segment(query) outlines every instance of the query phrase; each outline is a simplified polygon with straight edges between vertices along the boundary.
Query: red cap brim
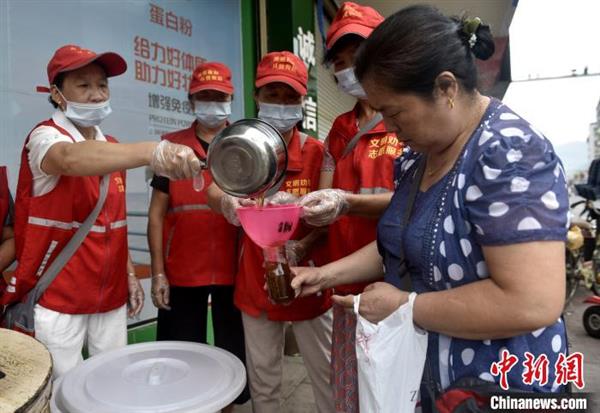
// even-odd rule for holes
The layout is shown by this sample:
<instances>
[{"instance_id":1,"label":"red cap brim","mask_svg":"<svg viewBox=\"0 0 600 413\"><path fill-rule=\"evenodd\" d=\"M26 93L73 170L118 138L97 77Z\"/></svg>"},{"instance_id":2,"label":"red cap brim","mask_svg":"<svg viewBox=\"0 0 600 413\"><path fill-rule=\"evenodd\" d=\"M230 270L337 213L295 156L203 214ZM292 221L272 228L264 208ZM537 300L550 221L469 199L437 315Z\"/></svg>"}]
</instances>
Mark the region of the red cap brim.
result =
<instances>
[{"instance_id":1,"label":"red cap brim","mask_svg":"<svg viewBox=\"0 0 600 413\"><path fill-rule=\"evenodd\" d=\"M105 52L107 53L102 53L95 56L82 62L79 62L63 69L58 73L62 73L78 69L95 62L101 65L105 71L107 77L117 76L123 73L127 70L127 63L119 54L112 52Z\"/></svg>"},{"instance_id":2,"label":"red cap brim","mask_svg":"<svg viewBox=\"0 0 600 413\"><path fill-rule=\"evenodd\" d=\"M326 45L327 49L331 49L338 40L345 35L351 34L355 34L360 36L366 39L373 31L375 29L364 25L354 23L346 25L341 28L327 41Z\"/></svg>"},{"instance_id":3,"label":"red cap brim","mask_svg":"<svg viewBox=\"0 0 600 413\"><path fill-rule=\"evenodd\" d=\"M292 78L286 76L278 75L273 75L269 76L266 76L260 79L255 81L255 87L259 88L267 84L272 83L280 82L288 85L301 95L304 96L307 94L307 88L303 84Z\"/></svg>"},{"instance_id":4,"label":"red cap brim","mask_svg":"<svg viewBox=\"0 0 600 413\"><path fill-rule=\"evenodd\" d=\"M214 90L222 92L228 94L233 94L234 89L225 85L209 84L206 85L201 85L189 90L188 94L192 95L198 92L205 90Z\"/></svg>"}]
</instances>

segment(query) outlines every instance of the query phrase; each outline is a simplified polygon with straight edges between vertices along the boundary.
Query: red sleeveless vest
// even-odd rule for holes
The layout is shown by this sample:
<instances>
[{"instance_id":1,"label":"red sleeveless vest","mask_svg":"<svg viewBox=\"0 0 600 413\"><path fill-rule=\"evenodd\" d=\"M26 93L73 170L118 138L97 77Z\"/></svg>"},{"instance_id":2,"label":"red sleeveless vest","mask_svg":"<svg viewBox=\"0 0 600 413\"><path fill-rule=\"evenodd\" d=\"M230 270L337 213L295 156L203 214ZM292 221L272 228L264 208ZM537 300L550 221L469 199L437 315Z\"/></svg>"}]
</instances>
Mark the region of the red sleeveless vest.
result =
<instances>
[{"instance_id":1,"label":"red sleeveless vest","mask_svg":"<svg viewBox=\"0 0 600 413\"><path fill-rule=\"evenodd\" d=\"M42 196L32 196L33 182L32 173L29 166L27 149L28 135L23 149L15 205L15 239L18 265L13 277L0 300L1 304L11 303L21 299L36 283L47 267L64 247L94 207L98 199L100 176L83 177L61 176L55 188ZM39 304L54 311L72 314L84 314L110 311L125 304L128 296L127 275L126 265L128 256L127 229L125 198L125 172L115 172L111 174L108 195L105 204L89 234L73 256L41 297ZM51 119L36 126L51 126L62 134L74 139L67 131L55 124ZM107 141L116 142L114 138L107 136Z\"/></svg>"},{"instance_id":2,"label":"red sleeveless vest","mask_svg":"<svg viewBox=\"0 0 600 413\"><path fill-rule=\"evenodd\" d=\"M206 190L213 180L207 170L204 174L205 182L205 189L199 192L194 190L192 180L169 181L169 208L164 220L163 233L163 250L166 274L171 284L178 286L202 286L215 284L232 285L237 268L238 228L228 223L222 215L214 213L208 206ZM190 128L164 135L163 139L190 147L200 156L205 158L206 154L195 135L195 121Z\"/></svg>"}]
</instances>

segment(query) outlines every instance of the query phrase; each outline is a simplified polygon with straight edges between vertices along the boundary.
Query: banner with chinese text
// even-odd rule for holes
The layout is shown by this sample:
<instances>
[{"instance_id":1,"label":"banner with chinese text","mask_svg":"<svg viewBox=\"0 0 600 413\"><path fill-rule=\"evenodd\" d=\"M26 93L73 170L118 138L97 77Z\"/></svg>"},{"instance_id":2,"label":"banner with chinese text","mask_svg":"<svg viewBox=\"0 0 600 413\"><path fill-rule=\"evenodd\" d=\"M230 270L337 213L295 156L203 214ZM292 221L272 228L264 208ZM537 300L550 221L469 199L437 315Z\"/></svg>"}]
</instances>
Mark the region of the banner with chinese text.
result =
<instances>
[{"instance_id":1,"label":"banner with chinese text","mask_svg":"<svg viewBox=\"0 0 600 413\"><path fill-rule=\"evenodd\" d=\"M96 52L115 51L126 59L128 66L126 74L110 79L111 105L114 111L102 125L102 130L124 142L159 139L160 134L189 126L193 118L188 100L187 91L191 74L196 65L206 60L216 60L226 64L231 68L235 88L231 119L240 119L243 115L243 97L240 0L177 1L155 0L123 1L46 0L2 0L0 4L0 69L0 165L9 165L11 188L15 187L20 153L25 137L35 124L50 117L54 110L47 100L47 95L34 92L36 85L47 85L46 66L55 50L64 44L76 44ZM143 169L137 169L128 175L128 193L145 191Z\"/></svg>"}]
</instances>

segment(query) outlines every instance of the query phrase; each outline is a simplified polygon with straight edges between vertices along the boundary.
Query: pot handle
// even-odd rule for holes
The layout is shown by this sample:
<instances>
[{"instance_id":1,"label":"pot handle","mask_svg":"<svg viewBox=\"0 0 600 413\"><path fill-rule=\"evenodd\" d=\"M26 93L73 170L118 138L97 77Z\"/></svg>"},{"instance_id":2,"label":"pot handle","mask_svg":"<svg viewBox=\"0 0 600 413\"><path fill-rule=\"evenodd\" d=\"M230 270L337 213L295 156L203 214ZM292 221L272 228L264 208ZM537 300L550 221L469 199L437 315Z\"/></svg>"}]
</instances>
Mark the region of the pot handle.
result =
<instances>
[{"instance_id":1,"label":"pot handle","mask_svg":"<svg viewBox=\"0 0 600 413\"><path fill-rule=\"evenodd\" d=\"M195 176L193 178L193 189L197 192L199 192L203 190L205 184L203 176L203 171L208 169L207 162L207 157L205 157L201 156L198 152L194 150L194 152L197 157L200 161L201 165L201 169L199 173Z\"/></svg>"}]
</instances>

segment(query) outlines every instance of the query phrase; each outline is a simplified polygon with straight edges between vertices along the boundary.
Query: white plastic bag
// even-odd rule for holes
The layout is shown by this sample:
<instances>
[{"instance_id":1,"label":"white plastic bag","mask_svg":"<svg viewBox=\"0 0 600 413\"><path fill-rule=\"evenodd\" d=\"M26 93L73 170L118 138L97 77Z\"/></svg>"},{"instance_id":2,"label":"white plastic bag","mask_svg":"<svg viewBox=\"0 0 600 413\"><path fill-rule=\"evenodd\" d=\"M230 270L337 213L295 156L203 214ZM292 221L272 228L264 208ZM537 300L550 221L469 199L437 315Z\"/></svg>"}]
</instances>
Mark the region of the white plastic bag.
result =
<instances>
[{"instance_id":1,"label":"white plastic bag","mask_svg":"<svg viewBox=\"0 0 600 413\"><path fill-rule=\"evenodd\" d=\"M419 396L419 390L425 363L428 339L427 332L415 327L413 321L413 304L417 293L411 293L407 303L401 306L393 313L377 324L373 324L358 314L360 295L354 297L354 311L357 316L356 339L356 349L358 368L359 402L361 413L383 413L414 412L416 403Z\"/></svg>"}]
</instances>

